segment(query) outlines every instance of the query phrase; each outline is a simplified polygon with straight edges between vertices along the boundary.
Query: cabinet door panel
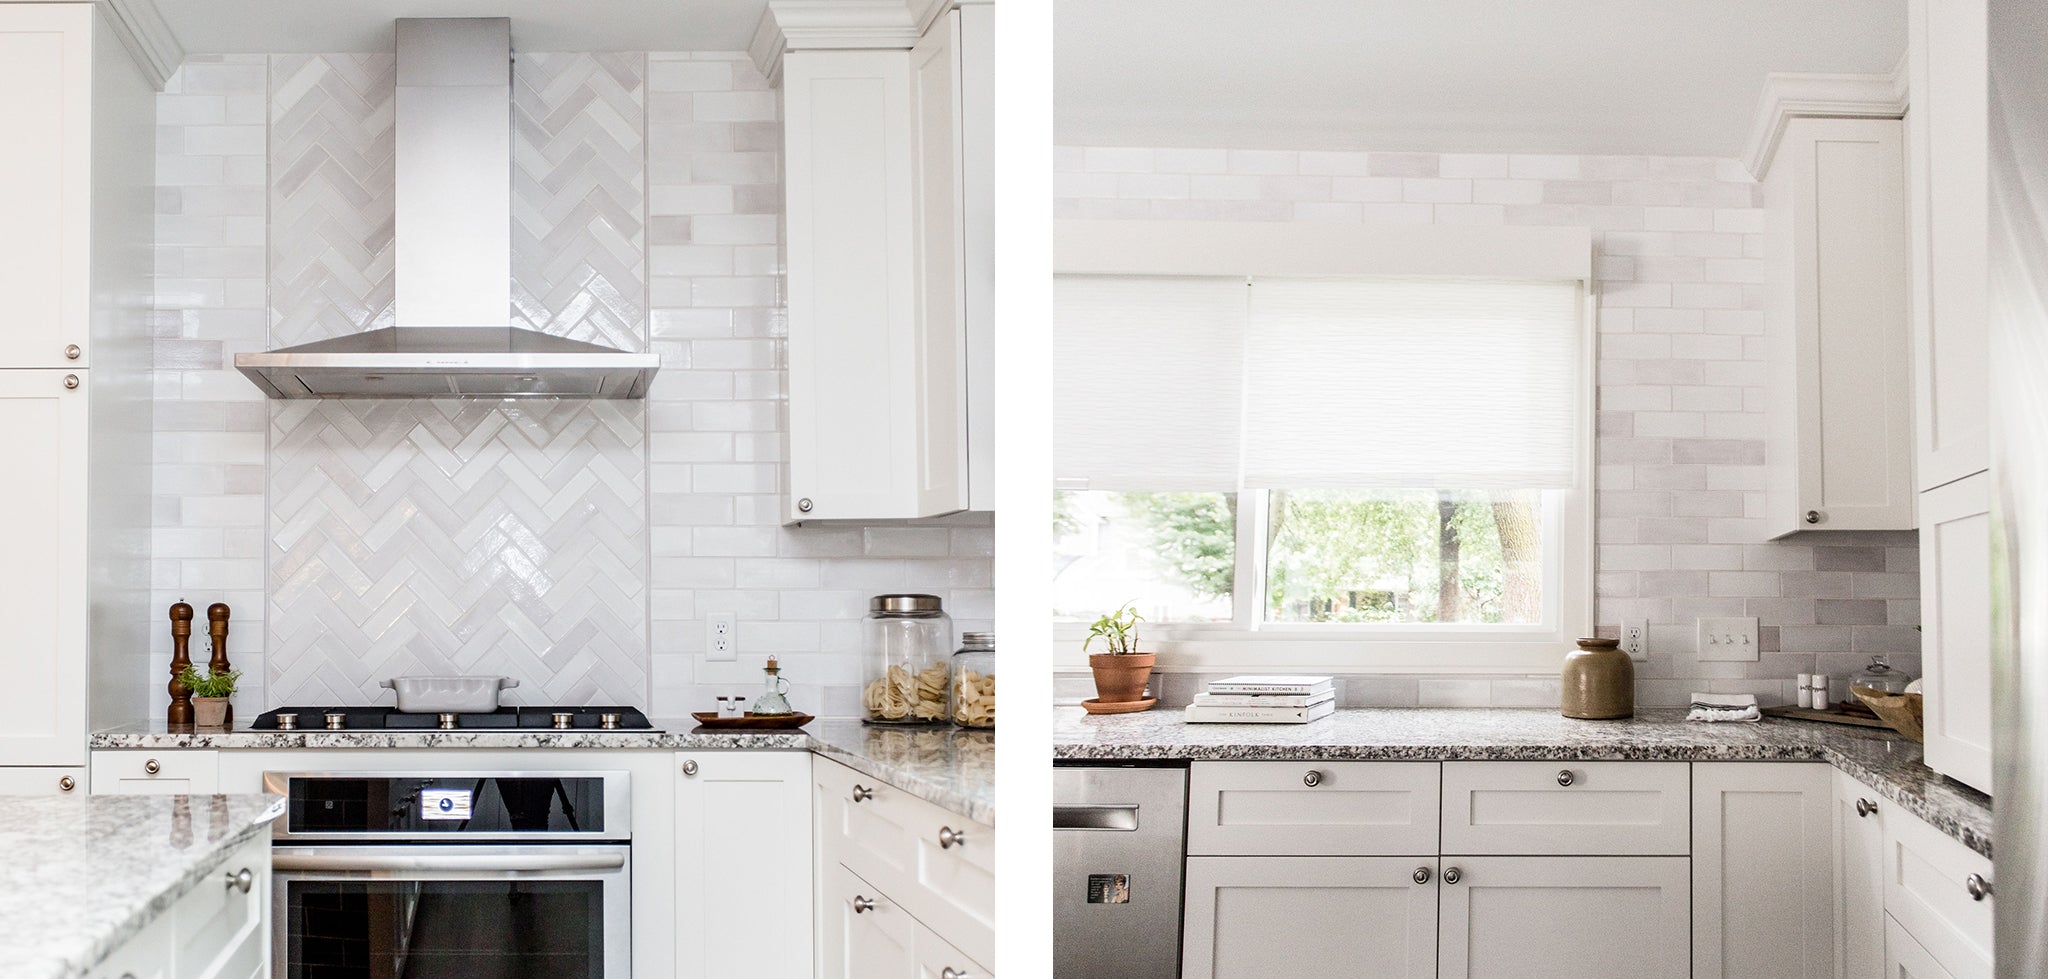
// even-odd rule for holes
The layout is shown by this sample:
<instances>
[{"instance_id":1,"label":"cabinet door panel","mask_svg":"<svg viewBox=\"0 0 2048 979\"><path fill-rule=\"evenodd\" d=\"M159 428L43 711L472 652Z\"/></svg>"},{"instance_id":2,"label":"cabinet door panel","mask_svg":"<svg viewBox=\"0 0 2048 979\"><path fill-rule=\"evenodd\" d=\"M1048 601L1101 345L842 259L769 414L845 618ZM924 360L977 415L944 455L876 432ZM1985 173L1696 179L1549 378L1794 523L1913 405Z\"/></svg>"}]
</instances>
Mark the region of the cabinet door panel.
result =
<instances>
[{"instance_id":1,"label":"cabinet door panel","mask_svg":"<svg viewBox=\"0 0 2048 979\"><path fill-rule=\"evenodd\" d=\"M921 452L915 486L921 508L935 513L963 505L968 492L966 444L967 400L966 297L963 286L961 134L960 11L951 11L935 22L912 50L910 84L915 192L914 251L917 291L915 382L919 406L920 443L953 451Z\"/></svg>"},{"instance_id":2,"label":"cabinet door panel","mask_svg":"<svg viewBox=\"0 0 2048 979\"><path fill-rule=\"evenodd\" d=\"M1693 764L1693 976L1735 979L1766 975L1826 979L1835 971L1835 915L1833 857L1834 770L1819 763L1719 762Z\"/></svg>"},{"instance_id":3,"label":"cabinet door panel","mask_svg":"<svg viewBox=\"0 0 2048 979\"><path fill-rule=\"evenodd\" d=\"M1920 545L1923 640L1925 759L1927 767L1992 793L1991 647L1989 473L1981 473L1923 493Z\"/></svg>"},{"instance_id":4,"label":"cabinet door panel","mask_svg":"<svg viewBox=\"0 0 2048 979\"><path fill-rule=\"evenodd\" d=\"M67 345L87 346L88 252L93 9L87 4L37 4L0 6L0 133L0 213L6 216L8 233L0 238L0 294L7 297L6 309L0 312L0 368L85 366L84 356L72 361L63 353Z\"/></svg>"},{"instance_id":5,"label":"cabinet door panel","mask_svg":"<svg viewBox=\"0 0 2048 979\"><path fill-rule=\"evenodd\" d=\"M1583 979L1591 976L1684 979L1689 975L1689 861L1682 857L1446 857L1444 861L1439 969L1441 979ZM1449 879L1454 866L1458 872L1455 884Z\"/></svg>"},{"instance_id":6,"label":"cabinet door panel","mask_svg":"<svg viewBox=\"0 0 2048 979\"><path fill-rule=\"evenodd\" d=\"M0 449L8 461L8 477L0 482L0 511L9 515L0 527L0 620L9 623L9 639L0 649L0 668L18 688L35 694L16 698L0 715L0 765L84 765L86 760L86 687L88 675L86 580L87 453L86 448L87 386L84 372L0 370ZM75 389L65 387L67 376L80 379Z\"/></svg>"},{"instance_id":7,"label":"cabinet door panel","mask_svg":"<svg viewBox=\"0 0 2048 979\"><path fill-rule=\"evenodd\" d=\"M1193 857L1188 860L1182 979L1262 979L1269 976L1344 976L1348 979L1422 979L1436 975L1437 888L1434 857ZM1420 884L1413 878L1419 868L1431 871Z\"/></svg>"},{"instance_id":8,"label":"cabinet door panel","mask_svg":"<svg viewBox=\"0 0 2048 979\"><path fill-rule=\"evenodd\" d=\"M804 752L686 752L677 759L675 823L677 899L673 919L680 979L696 979L747 974L804 975L812 969L813 878L810 756Z\"/></svg>"},{"instance_id":9,"label":"cabinet door panel","mask_svg":"<svg viewBox=\"0 0 2048 979\"><path fill-rule=\"evenodd\" d=\"M1834 806L1836 853L1837 932L1842 953L1837 974L1843 979L1872 979L1885 974L1886 916L1883 905L1883 827L1892 803L1858 781L1836 771Z\"/></svg>"}]
</instances>

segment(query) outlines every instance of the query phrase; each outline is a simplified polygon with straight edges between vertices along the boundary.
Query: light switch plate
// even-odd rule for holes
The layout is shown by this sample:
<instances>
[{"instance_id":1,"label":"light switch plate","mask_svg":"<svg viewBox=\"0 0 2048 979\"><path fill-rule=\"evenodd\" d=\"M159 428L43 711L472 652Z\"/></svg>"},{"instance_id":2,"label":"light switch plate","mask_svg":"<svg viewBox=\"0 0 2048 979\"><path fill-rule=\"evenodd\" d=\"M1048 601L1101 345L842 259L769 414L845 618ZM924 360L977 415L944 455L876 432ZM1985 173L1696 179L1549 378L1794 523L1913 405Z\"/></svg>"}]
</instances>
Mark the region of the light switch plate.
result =
<instances>
[{"instance_id":1,"label":"light switch plate","mask_svg":"<svg viewBox=\"0 0 2048 979\"><path fill-rule=\"evenodd\" d=\"M1760 654L1758 639L1758 619L1754 617L1729 617L1725 618L1701 618L1697 620L1697 656L1700 661L1758 661Z\"/></svg>"}]
</instances>

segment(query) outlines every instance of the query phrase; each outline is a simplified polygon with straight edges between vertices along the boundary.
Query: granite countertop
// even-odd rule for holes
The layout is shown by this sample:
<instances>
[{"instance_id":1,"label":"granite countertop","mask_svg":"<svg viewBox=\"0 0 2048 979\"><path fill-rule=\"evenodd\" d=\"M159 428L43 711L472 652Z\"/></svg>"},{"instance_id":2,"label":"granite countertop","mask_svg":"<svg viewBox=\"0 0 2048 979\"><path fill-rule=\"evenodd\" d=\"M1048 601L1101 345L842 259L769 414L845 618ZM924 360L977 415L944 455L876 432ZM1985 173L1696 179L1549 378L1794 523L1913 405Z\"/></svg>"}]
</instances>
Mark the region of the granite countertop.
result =
<instances>
[{"instance_id":1,"label":"granite countertop","mask_svg":"<svg viewBox=\"0 0 2048 979\"><path fill-rule=\"evenodd\" d=\"M207 881L236 847L267 832L267 824L282 811L282 799L268 795L198 796L84 795L75 797L0 797L0 851L16 857L0 895L0 960L8 977L79 977L152 922L201 881Z\"/></svg>"},{"instance_id":2,"label":"granite countertop","mask_svg":"<svg viewBox=\"0 0 2048 979\"><path fill-rule=\"evenodd\" d=\"M1683 709L1645 709L1631 720L1575 721L1549 710L1388 708L1343 709L1328 718L1302 725L1186 724L1178 709L1120 715L1090 715L1075 707L1056 707L1053 720L1053 755L1059 760L1538 760L1826 761L1876 789L1878 793L1988 858L1991 854L1991 798L1939 776L1922 764L1922 747L1887 730L1777 719L1751 724L1687 723Z\"/></svg>"},{"instance_id":3,"label":"granite countertop","mask_svg":"<svg viewBox=\"0 0 2048 979\"><path fill-rule=\"evenodd\" d=\"M874 727L850 718L819 718L797 731L741 732L697 731L694 719L651 719L656 731L329 731L322 729L291 731L170 731L161 722L109 728L90 735L91 749L233 750L412 748L500 749L511 748L694 750L807 750L842 763L918 797L982 823L994 825L994 733L949 727Z\"/></svg>"}]
</instances>

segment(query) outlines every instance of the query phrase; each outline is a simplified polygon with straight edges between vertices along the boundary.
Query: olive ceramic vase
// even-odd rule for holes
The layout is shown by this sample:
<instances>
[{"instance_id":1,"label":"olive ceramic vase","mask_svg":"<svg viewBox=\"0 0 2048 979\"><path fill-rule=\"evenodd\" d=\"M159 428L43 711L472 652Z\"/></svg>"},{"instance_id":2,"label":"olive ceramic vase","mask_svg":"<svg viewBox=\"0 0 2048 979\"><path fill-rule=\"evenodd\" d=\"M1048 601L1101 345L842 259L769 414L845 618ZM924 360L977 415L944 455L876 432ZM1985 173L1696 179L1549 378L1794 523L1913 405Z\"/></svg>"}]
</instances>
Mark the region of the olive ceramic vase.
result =
<instances>
[{"instance_id":1,"label":"olive ceramic vase","mask_svg":"<svg viewBox=\"0 0 2048 979\"><path fill-rule=\"evenodd\" d=\"M1566 717L1582 719L1619 719L1632 717L1634 712L1634 667L1632 658L1620 649L1619 639L1587 638L1577 640L1578 649L1566 655L1561 674L1561 713Z\"/></svg>"}]
</instances>

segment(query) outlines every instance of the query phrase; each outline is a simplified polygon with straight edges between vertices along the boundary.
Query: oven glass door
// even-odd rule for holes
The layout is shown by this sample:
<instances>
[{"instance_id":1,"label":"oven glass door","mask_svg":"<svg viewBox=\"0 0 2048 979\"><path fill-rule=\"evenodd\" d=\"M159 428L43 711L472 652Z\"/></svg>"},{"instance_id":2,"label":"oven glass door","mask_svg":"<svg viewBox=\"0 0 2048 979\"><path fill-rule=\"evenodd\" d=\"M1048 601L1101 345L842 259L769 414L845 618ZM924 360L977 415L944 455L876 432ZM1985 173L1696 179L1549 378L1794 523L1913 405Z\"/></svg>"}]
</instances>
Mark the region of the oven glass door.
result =
<instances>
[{"instance_id":1,"label":"oven glass door","mask_svg":"<svg viewBox=\"0 0 2048 979\"><path fill-rule=\"evenodd\" d=\"M358 846L274 848L274 973L283 979L616 979L630 975L629 846Z\"/></svg>"}]
</instances>

